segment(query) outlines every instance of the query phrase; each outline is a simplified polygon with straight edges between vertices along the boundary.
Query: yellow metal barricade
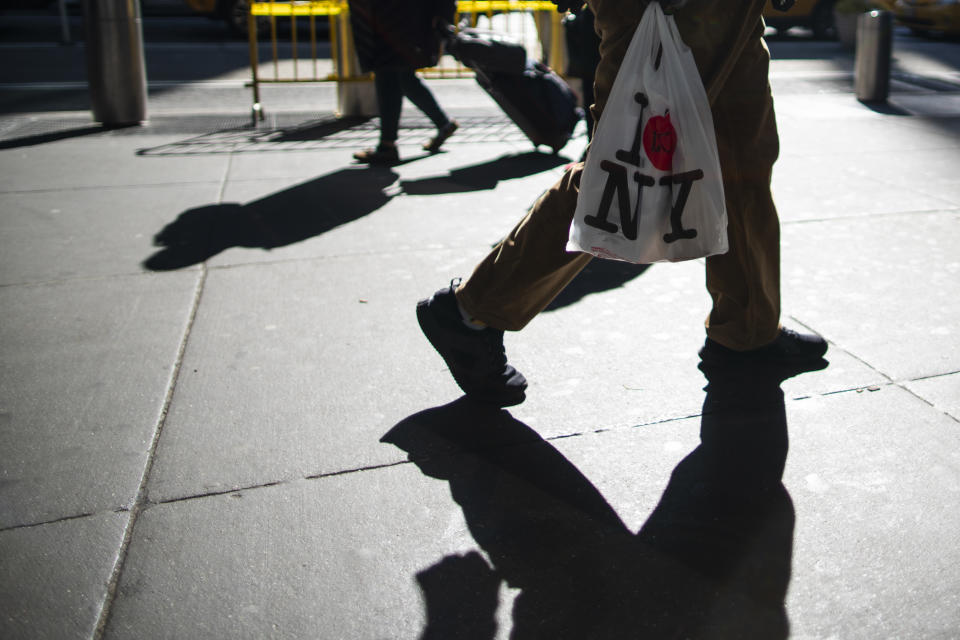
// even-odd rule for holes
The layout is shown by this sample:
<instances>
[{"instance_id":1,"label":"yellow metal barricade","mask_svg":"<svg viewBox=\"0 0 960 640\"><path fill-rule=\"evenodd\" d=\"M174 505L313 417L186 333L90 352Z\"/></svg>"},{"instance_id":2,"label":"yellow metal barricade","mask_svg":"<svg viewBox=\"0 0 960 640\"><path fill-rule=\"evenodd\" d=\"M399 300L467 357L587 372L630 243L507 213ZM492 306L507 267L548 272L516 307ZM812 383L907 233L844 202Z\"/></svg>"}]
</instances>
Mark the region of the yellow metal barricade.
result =
<instances>
[{"instance_id":1,"label":"yellow metal barricade","mask_svg":"<svg viewBox=\"0 0 960 640\"><path fill-rule=\"evenodd\" d=\"M311 82L334 81L338 79L337 74L325 68L321 73L321 59L317 53L317 34L316 23L318 18L327 18L331 51L330 58L335 64L339 57L340 40L338 32L339 22L346 17L347 5L346 0L312 0L282 1L271 0L264 2L251 2L248 19L249 49L253 95L252 115L254 124L263 118L260 95L260 85L264 83ZM268 18L273 74L267 77L261 74L259 66L259 37L258 18ZM290 18L292 64L285 65L282 72L278 49L277 18ZM302 75L298 44L298 17L309 20L310 40L310 56L308 72Z\"/></svg>"},{"instance_id":2,"label":"yellow metal barricade","mask_svg":"<svg viewBox=\"0 0 960 640\"><path fill-rule=\"evenodd\" d=\"M349 24L349 8L347 0L264 0L251 3L248 20L249 50L253 96L252 113L254 124L265 117L261 106L260 85L270 83L337 82L339 94L351 93L351 83L370 82L373 76L360 72ZM533 36L539 44L545 63L562 73L565 63L565 51L561 26L561 16L552 2L541 0L458 0L456 24L464 23L476 28L485 16L488 24L493 26L495 17L532 15L536 33L511 34L528 43ZM427 78L472 77L473 71L445 57L437 67L420 70ZM291 56L287 59L280 59L277 24L279 19L289 20ZM330 43L329 58L318 56L317 19L327 19ZM309 57L305 60L300 57L298 20L307 20L309 25ZM269 35L270 63L260 65L260 36ZM520 23L525 30L530 21L521 19ZM341 94L341 112L345 102ZM264 18L268 33L264 33Z\"/></svg>"}]
</instances>

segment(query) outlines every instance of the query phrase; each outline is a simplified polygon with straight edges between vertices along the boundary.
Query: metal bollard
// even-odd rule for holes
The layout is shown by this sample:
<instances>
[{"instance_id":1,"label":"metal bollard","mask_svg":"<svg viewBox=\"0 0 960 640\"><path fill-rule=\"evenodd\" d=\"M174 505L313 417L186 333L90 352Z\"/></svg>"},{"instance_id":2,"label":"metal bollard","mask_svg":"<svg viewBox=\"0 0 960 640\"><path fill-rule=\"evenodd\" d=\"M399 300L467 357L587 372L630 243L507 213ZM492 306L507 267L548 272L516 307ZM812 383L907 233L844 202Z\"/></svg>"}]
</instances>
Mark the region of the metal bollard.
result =
<instances>
[{"instance_id":1,"label":"metal bollard","mask_svg":"<svg viewBox=\"0 0 960 640\"><path fill-rule=\"evenodd\" d=\"M59 0L58 7L61 25L62 41L63 44L73 44L66 7L66 0Z\"/></svg>"},{"instance_id":2,"label":"metal bollard","mask_svg":"<svg viewBox=\"0 0 960 640\"><path fill-rule=\"evenodd\" d=\"M88 83L94 120L109 126L118 126L136 124L146 119L146 76L143 50L140 0L83 0L83 6Z\"/></svg>"},{"instance_id":3,"label":"metal bollard","mask_svg":"<svg viewBox=\"0 0 960 640\"><path fill-rule=\"evenodd\" d=\"M855 57L855 91L857 99L866 103L886 101L889 93L891 62L893 18L891 12L874 10L858 16L857 31L857 41Z\"/></svg>"}]
</instances>

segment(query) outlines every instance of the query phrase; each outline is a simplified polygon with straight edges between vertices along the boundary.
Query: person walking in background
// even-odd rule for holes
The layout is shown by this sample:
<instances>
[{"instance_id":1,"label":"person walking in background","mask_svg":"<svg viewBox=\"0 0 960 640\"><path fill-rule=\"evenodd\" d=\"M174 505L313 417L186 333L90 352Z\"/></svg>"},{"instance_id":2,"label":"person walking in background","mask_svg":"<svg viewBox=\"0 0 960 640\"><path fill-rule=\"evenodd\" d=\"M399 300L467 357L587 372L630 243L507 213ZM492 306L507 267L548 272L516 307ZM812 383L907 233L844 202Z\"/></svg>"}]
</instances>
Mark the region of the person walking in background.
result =
<instances>
[{"instance_id":1,"label":"person walking in background","mask_svg":"<svg viewBox=\"0 0 960 640\"><path fill-rule=\"evenodd\" d=\"M770 55L763 38L765 26L761 15L766 0L733 0L729 2L660 0L666 10L672 11L684 43L691 49L711 106L721 166L728 217L729 252L706 258L706 285L714 303L706 322L707 338L699 353L702 363L716 366L758 363L800 371L818 368L828 347L823 338L786 329L780 325L780 227L770 188L772 168L778 154L779 142L768 75ZM572 164L556 184L538 199L519 224L476 267L470 277L458 285L457 280L417 304L417 316L423 333L445 361L456 382L469 397L502 407L515 405L525 400L526 378L507 362L503 344L504 330L519 331L554 299L593 257L586 253L566 252L568 233L576 206L583 162ZM626 50L649 2L641 0L588 0L601 41L595 84L594 120L599 121ZM579 8L582 0L553 0L561 11Z\"/></svg>"},{"instance_id":2,"label":"person walking in background","mask_svg":"<svg viewBox=\"0 0 960 640\"><path fill-rule=\"evenodd\" d=\"M365 72L374 72L377 100L380 116L380 138L378 147L357 152L353 155L357 161L374 164L388 164L400 161L396 144L404 95L433 122L438 133L423 145L424 150L435 154L458 127L458 122L450 119L437 102L431 91L416 74L417 69L437 65L441 46L437 28L440 23L453 23L456 9L456 0L349 0L351 24L360 65Z\"/></svg>"},{"instance_id":3,"label":"person walking in background","mask_svg":"<svg viewBox=\"0 0 960 640\"><path fill-rule=\"evenodd\" d=\"M600 39L595 30L593 14L587 6L571 12L563 21L568 55L567 76L581 79L581 98L586 117L586 130L588 142L592 139L594 121L590 107L594 102L594 81L596 68L600 60L599 46Z\"/></svg>"}]
</instances>

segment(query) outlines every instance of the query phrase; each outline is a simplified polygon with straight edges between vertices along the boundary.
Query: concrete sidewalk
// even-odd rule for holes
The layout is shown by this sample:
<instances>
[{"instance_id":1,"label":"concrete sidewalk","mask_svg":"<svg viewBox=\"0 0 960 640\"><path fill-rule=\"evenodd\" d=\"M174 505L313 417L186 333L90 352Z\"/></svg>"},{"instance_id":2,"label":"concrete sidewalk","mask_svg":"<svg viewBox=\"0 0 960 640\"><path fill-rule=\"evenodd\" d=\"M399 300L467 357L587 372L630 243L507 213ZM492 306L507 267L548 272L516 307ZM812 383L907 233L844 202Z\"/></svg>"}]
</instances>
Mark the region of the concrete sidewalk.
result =
<instances>
[{"instance_id":1,"label":"concrete sidewalk","mask_svg":"<svg viewBox=\"0 0 960 640\"><path fill-rule=\"evenodd\" d=\"M527 402L507 412L487 411L466 402L415 324L414 302L468 271L583 149L582 135L556 156L537 153L470 80L436 85L441 100L464 125L441 155L420 157L417 144L430 133L422 119L405 118L400 152L408 161L389 170L352 166L351 152L376 140L375 122L341 131L324 119L264 132L220 131L208 117L159 116L145 128L104 132L30 129L26 120L7 119L0 163L0 638L532 638L645 637L960 638L960 257L960 110L956 91L898 83L889 109L871 111L848 94L849 76L776 63L773 76L783 145L774 185L782 220L784 323L822 333L830 342L829 367L776 385L757 383L755 401L706 398L696 356L709 303L700 261L640 268L597 261L522 334L506 336L509 358L531 381Z\"/></svg>"}]
</instances>

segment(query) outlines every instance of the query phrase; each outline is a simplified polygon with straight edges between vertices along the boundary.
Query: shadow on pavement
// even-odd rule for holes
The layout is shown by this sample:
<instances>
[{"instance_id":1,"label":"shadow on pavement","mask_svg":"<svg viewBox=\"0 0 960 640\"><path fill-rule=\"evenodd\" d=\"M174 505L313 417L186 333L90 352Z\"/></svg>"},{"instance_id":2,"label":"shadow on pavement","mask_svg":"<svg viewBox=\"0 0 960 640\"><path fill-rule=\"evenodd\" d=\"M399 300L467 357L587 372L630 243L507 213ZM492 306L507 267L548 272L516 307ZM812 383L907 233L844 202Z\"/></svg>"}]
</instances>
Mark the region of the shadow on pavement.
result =
<instances>
[{"instance_id":1,"label":"shadow on pavement","mask_svg":"<svg viewBox=\"0 0 960 640\"><path fill-rule=\"evenodd\" d=\"M500 582L520 591L513 603L511 638L603 639L642 638L787 638L789 629L784 602L790 578L795 514L790 496L781 482L788 446L784 401L777 372L760 370L710 375L701 424L701 443L676 466L656 508L637 534L630 531L594 485L550 443L505 411L481 406L467 398L405 418L381 439L404 450L426 476L448 481L453 499L460 505L471 534L486 557L477 552L448 556L416 575L425 598L427 625L420 640L495 638Z\"/></svg>"},{"instance_id":2,"label":"shadow on pavement","mask_svg":"<svg viewBox=\"0 0 960 640\"><path fill-rule=\"evenodd\" d=\"M90 135L101 133L117 129L98 125L88 126L24 136L0 141L0 150L4 150L37 145Z\"/></svg>"},{"instance_id":3,"label":"shadow on pavement","mask_svg":"<svg viewBox=\"0 0 960 640\"><path fill-rule=\"evenodd\" d=\"M282 129L278 132L271 135L273 141L280 142L298 142L309 141L327 138L362 125L370 121L370 117L340 116L330 116Z\"/></svg>"},{"instance_id":4,"label":"shadow on pavement","mask_svg":"<svg viewBox=\"0 0 960 640\"><path fill-rule=\"evenodd\" d=\"M158 271L177 269L202 262L231 247L273 249L305 240L372 213L387 203L391 196L383 191L397 180L399 175L387 168L365 167L340 170L246 204L232 203L210 205L189 209L155 235L153 243L161 249L142 263L148 269Z\"/></svg>"},{"instance_id":5,"label":"shadow on pavement","mask_svg":"<svg viewBox=\"0 0 960 640\"><path fill-rule=\"evenodd\" d=\"M545 311L553 311L574 304L589 294L601 292L621 287L631 280L644 273L651 265L645 264L636 264L614 260L594 259L576 276L546 308Z\"/></svg>"},{"instance_id":6,"label":"shadow on pavement","mask_svg":"<svg viewBox=\"0 0 960 640\"><path fill-rule=\"evenodd\" d=\"M445 176L438 176L413 180L405 180L400 183L404 192L410 195L431 195L468 192L493 189L500 181L531 176L570 162L568 158L554 154L547 154L534 151L526 153L513 155L505 155L490 161L474 165L453 169Z\"/></svg>"}]
</instances>

